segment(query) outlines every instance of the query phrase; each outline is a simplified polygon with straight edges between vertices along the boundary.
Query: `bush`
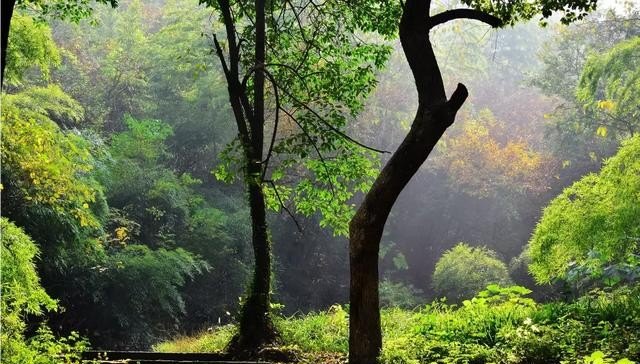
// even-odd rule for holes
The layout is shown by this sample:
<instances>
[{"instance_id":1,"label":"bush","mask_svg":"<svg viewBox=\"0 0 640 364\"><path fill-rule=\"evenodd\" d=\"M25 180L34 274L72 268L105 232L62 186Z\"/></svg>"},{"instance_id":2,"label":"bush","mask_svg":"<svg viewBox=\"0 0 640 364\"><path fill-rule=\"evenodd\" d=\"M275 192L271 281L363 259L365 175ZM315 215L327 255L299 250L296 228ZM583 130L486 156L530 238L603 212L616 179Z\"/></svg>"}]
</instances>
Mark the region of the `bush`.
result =
<instances>
[{"instance_id":1,"label":"bush","mask_svg":"<svg viewBox=\"0 0 640 364\"><path fill-rule=\"evenodd\" d=\"M79 363L80 354L88 344L74 333L68 338L56 338L45 324L41 325L34 336L28 339L25 337L26 321L28 315L42 316L46 311L58 310L57 302L50 297L41 286L35 267L34 261L39 253L38 249L30 237L19 228L5 218L0 219L1 234L0 255L2 259L1 271L2 275L0 310L1 325L2 329L0 336L0 348L2 355L2 363L9 364L30 364Z\"/></svg>"},{"instance_id":2,"label":"bush","mask_svg":"<svg viewBox=\"0 0 640 364\"><path fill-rule=\"evenodd\" d=\"M381 282L379 287L380 303L380 307L392 307L413 308L419 305L424 300L421 299L422 291L416 288L412 285L407 285L399 282L395 283L387 279L386 279Z\"/></svg>"},{"instance_id":3,"label":"bush","mask_svg":"<svg viewBox=\"0 0 640 364\"><path fill-rule=\"evenodd\" d=\"M195 336L186 336L175 339L169 342L164 342L153 346L153 351L164 352L192 352L215 353L223 352L225 348L237 331L233 325L226 325L209 328L207 331Z\"/></svg>"},{"instance_id":4,"label":"bush","mask_svg":"<svg viewBox=\"0 0 640 364\"><path fill-rule=\"evenodd\" d=\"M436 264L435 272L431 281L435 292L439 297L444 297L453 302L458 302L470 298L490 284L508 285L510 281L507 265L497 258L496 253L484 247L471 247L464 243L460 243L453 248L445 252Z\"/></svg>"},{"instance_id":5,"label":"bush","mask_svg":"<svg viewBox=\"0 0 640 364\"><path fill-rule=\"evenodd\" d=\"M160 339L178 331L180 320L184 317L185 309L182 288L188 281L210 268L208 264L192 254L180 248L170 250L161 248L153 250L144 245L133 244L118 248L110 248L105 255L96 261L94 266L86 267L76 267L78 273L85 273L85 278L75 277L77 283L85 285L74 308L75 312L83 312L90 316L81 321L71 314L67 318L76 327L85 329L92 337L96 337L95 344L101 347L129 349L142 349L147 348Z\"/></svg>"},{"instance_id":6,"label":"bush","mask_svg":"<svg viewBox=\"0 0 640 364\"><path fill-rule=\"evenodd\" d=\"M285 342L297 345L302 350L306 352L323 352L325 351L346 353L348 350L348 314L341 305L335 305L330 307L328 311L317 313L312 313L293 319L277 319L276 324Z\"/></svg>"}]
</instances>

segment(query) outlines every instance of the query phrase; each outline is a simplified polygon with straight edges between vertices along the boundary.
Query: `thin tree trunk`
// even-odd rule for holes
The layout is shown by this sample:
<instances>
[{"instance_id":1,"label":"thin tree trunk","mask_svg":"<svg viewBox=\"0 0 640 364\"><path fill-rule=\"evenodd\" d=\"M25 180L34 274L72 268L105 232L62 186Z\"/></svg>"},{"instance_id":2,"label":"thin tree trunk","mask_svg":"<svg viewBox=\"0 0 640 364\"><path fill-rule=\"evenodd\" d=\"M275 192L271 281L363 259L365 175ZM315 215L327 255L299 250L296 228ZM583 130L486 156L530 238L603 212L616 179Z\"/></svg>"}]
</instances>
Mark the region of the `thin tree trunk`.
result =
<instances>
[{"instance_id":1,"label":"thin tree trunk","mask_svg":"<svg viewBox=\"0 0 640 364\"><path fill-rule=\"evenodd\" d=\"M246 163L245 181L247 188L252 224L252 243L254 255L254 271L247 299L242 308L239 323L239 330L229 345L229 352L238 357L256 357L264 346L277 343L278 337L270 316L271 262L271 249L266 221L266 210L261 178L262 173L264 114L264 88L265 76L263 70L265 59L265 25L265 0L255 0L256 17L255 22L256 28L253 107L249 106L249 101L245 91L237 79L239 60L239 53L235 40L233 22L228 1L221 0L221 7L227 28L227 36L232 45L230 51L230 69L224 72L232 77L227 77L231 99L243 147ZM248 131L245 126L248 120ZM222 50L218 50L220 56Z\"/></svg>"},{"instance_id":2,"label":"thin tree trunk","mask_svg":"<svg viewBox=\"0 0 640 364\"><path fill-rule=\"evenodd\" d=\"M237 357L255 357L263 346L277 342L278 338L269 313L270 303L271 273L271 249L266 221L265 202L261 184L259 179L260 175L260 164L254 160L247 165L248 195L252 226L252 241L254 256L254 270L248 297L242 308L239 324L239 330L229 346L229 351Z\"/></svg>"}]
</instances>

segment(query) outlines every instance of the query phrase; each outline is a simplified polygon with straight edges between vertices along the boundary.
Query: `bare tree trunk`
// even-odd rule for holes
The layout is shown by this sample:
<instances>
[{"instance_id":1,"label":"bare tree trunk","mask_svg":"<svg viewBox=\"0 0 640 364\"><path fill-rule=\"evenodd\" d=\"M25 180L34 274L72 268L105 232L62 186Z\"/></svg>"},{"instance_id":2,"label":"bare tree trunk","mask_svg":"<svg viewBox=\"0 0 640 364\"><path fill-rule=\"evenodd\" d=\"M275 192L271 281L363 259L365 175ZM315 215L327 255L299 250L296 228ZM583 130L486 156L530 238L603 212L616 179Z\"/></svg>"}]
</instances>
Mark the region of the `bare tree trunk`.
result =
<instances>
[{"instance_id":1,"label":"bare tree trunk","mask_svg":"<svg viewBox=\"0 0 640 364\"><path fill-rule=\"evenodd\" d=\"M378 288L378 260L379 246L385 224L392 207L400 193L427 157L453 119L445 113L435 114L425 107L420 107L410 132L385 166L350 223L350 269L351 273L350 292L350 321L349 364L374 364L382 346L380 324ZM457 93L466 94L466 89L460 84Z\"/></svg>"},{"instance_id":2,"label":"bare tree trunk","mask_svg":"<svg viewBox=\"0 0 640 364\"><path fill-rule=\"evenodd\" d=\"M454 121L456 113L468 96L465 85L459 84L451 99L447 101L441 76L429 38L429 2L424 0L408 0L400 24L400 37L404 52L413 73L419 97L418 109L411 128L404 140L382 170L350 223L350 268L351 272L350 293L350 315L349 364L375 364L382 346L379 306L378 281L378 258L380 241L387 218L397 198L406 185L426 159L444 132Z\"/></svg>"}]
</instances>

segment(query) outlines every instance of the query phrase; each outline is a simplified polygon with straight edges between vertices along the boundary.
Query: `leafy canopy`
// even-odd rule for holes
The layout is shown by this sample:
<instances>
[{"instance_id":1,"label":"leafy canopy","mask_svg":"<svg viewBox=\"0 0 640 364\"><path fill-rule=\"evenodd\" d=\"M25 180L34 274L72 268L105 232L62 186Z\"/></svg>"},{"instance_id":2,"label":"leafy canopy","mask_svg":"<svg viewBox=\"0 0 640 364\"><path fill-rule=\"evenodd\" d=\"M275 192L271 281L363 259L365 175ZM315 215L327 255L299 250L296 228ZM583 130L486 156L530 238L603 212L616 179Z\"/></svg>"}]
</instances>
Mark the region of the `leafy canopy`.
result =
<instances>
[{"instance_id":1,"label":"leafy canopy","mask_svg":"<svg viewBox=\"0 0 640 364\"><path fill-rule=\"evenodd\" d=\"M609 159L599 173L587 175L567 188L546 207L529 243L529 248L531 259L530 270L538 282L547 283L559 278L565 278L569 269L573 264L590 266L598 270L611 263L622 263L638 254L640 245L640 177L640 136L635 136L625 141L616 155Z\"/></svg>"},{"instance_id":2,"label":"leafy canopy","mask_svg":"<svg viewBox=\"0 0 640 364\"><path fill-rule=\"evenodd\" d=\"M600 125L597 133L606 135L608 125L619 135L632 135L640 130L640 110L638 106L640 102L640 36L619 43L609 50L600 54L594 54L589 57L585 65L576 91L577 99L583 103L586 108L602 111Z\"/></svg>"},{"instance_id":3,"label":"leafy canopy","mask_svg":"<svg viewBox=\"0 0 640 364\"><path fill-rule=\"evenodd\" d=\"M53 40L50 28L47 24L41 22L37 22L32 18L24 14L16 13L12 19L9 40L7 47L7 57L6 72L5 76L8 84L20 84L26 71L33 66L37 66L46 80L48 78L52 67L59 65L61 60L59 51Z\"/></svg>"},{"instance_id":4,"label":"leafy canopy","mask_svg":"<svg viewBox=\"0 0 640 364\"><path fill-rule=\"evenodd\" d=\"M508 1L496 0L461 0L460 3L472 8L500 18L503 26L514 25L519 22L529 20L539 15L542 26L547 24L545 19L549 18L555 13L560 15L560 21L564 24L569 24L577 20L583 19L590 12L596 8L597 0L512 0ZM402 2L356 0L352 7L358 28L365 31L374 31L388 37L394 36L398 28L398 23L402 14Z\"/></svg>"},{"instance_id":5,"label":"leafy canopy","mask_svg":"<svg viewBox=\"0 0 640 364\"><path fill-rule=\"evenodd\" d=\"M348 136L348 125L363 108L366 97L376 86L375 72L382 67L390 52L390 47L378 38L357 36L359 17L357 7L347 7L338 2L327 2L318 7L304 1L295 1L267 5L267 45L265 71L267 78L267 119L264 131L266 145L254 146L266 150L262 176L246 176L260 179L270 208L293 210L304 215L320 214L322 226L331 226L336 234L346 234L348 222L353 213L353 206L347 203L356 192L367 190L376 172L377 163L371 152L355 144ZM251 13L242 2L231 2L233 22L242 41L240 56L240 79L245 75L249 91L255 61L252 53L255 28L252 24ZM229 146L221 156L222 162L214 173L219 180L230 181L240 172L244 162L242 154L245 141L239 140ZM206 2L211 6L218 7L218 3Z\"/></svg>"},{"instance_id":6,"label":"leafy canopy","mask_svg":"<svg viewBox=\"0 0 640 364\"><path fill-rule=\"evenodd\" d=\"M54 85L43 88L33 88L21 93L10 95L2 95L3 108L2 113L2 180L6 188L11 190L15 198L19 198L23 206L45 206L71 221L77 221L80 226L98 227L99 222L91 208L97 201L102 189L90 175L94 165L89 143L77 134L63 132L53 119L68 121L80 119L82 112L82 108Z\"/></svg>"},{"instance_id":7,"label":"leafy canopy","mask_svg":"<svg viewBox=\"0 0 640 364\"><path fill-rule=\"evenodd\" d=\"M502 142L505 138L507 128L504 123L497 120L490 111L485 109L478 114L465 120L444 137L437 149L438 153L433 163L435 167L445 170L449 178L449 183L465 193L482 198L493 196L517 195L544 191L546 184L544 173L545 159L543 154L534 150L532 146L524 140L510 140Z\"/></svg>"},{"instance_id":8,"label":"leafy canopy","mask_svg":"<svg viewBox=\"0 0 640 364\"><path fill-rule=\"evenodd\" d=\"M564 24L568 24L581 19L588 15L590 11L596 8L597 0L517 0L511 1L489 0L462 0L463 3L475 9L480 10L498 17L506 24L512 25L520 21L529 20L539 14L544 18L550 18L554 12L558 12L561 16L560 21Z\"/></svg>"},{"instance_id":9,"label":"leafy canopy","mask_svg":"<svg viewBox=\"0 0 640 364\"><path fill-rule=\"evenodd\" d=\"M69 20L73 22L78 22L82 19L90 16L95 8L91 7L95 4L87 0L75 1L77 0L16 0L16 8L26 10L37 15L39 19L43 20L47 18L54 18L64 20ZM107 4L113 7L118 5L118 0L96 0L95 3L102 4Z\"/></svg>"}]
</instances>

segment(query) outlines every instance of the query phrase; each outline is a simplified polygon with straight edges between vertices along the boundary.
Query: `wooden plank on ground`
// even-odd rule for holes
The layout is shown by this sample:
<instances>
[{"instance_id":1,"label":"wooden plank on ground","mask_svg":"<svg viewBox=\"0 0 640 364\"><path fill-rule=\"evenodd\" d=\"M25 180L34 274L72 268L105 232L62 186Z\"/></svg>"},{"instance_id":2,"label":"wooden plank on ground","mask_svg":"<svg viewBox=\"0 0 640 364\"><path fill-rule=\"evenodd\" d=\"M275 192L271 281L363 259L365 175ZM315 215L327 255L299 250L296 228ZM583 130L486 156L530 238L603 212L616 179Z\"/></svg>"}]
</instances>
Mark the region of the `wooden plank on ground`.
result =
<instances>
[{"instance_id":1,"label":"wooden plank on ground","mask_svg":"<svg viewBox=\"0 0 640 364\"><path fill-rule=\"evenodd\" d=\"M112 351L94 350L83 352L82 360L87 362L96 361L102 364L120 364L124 363L137 364L210 364L269 364L269 362L263 361L236 361L230 360L226 355L215 353L167 353L139 351Z\"/></svg>"}]
</instances>

